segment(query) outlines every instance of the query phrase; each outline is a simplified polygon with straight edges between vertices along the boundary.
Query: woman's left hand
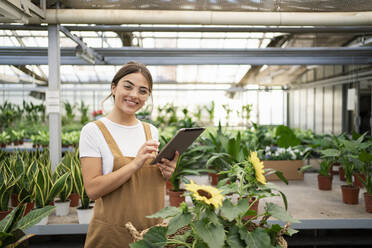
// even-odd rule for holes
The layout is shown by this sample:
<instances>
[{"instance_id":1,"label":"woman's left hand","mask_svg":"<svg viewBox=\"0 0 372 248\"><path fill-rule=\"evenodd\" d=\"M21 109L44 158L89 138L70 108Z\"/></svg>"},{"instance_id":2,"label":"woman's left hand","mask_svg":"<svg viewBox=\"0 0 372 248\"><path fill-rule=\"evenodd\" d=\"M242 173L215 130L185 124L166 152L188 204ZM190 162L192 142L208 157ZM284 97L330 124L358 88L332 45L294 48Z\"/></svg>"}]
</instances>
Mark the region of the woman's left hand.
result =
<instances>
[{"instance_id":1,"label":"woman's left hand","mask_svg":"<svg viewBox=\"0 0 372 248\"><path fill-rule=\"evenodd\" d=\"M176 151L173 160L171 160L171 161L165 158L162 159L160 163L158 163L158 166L165 180L169 180L169 179L173 173L176 167L177 162L179 157L179 153L180 152Z\"/></svg>"}]
</instances>

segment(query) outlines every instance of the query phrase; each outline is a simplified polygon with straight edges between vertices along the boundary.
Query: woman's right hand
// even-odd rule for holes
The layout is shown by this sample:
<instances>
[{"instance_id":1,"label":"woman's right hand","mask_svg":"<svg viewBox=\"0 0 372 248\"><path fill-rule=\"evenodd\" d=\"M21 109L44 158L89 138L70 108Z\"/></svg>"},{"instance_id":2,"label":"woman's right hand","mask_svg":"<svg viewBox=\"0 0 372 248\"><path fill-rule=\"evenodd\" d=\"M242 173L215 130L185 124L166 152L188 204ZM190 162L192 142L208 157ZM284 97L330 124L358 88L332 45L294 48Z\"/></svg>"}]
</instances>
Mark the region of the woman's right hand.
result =
<instances>
[{"instance_id":1,"label":"woman's right hand","mask_svg":"<svg viewBox=\"0 0 372 248\"><path fill-rule=\"evenodd\" d=\"M156 156L158 152L159 142L155 140L148 140L142 145L137 154L133 162L134 162L135 165L137 169L141 168L144 164L147 159L154 159Z\"/></svg>"}]
</instances>

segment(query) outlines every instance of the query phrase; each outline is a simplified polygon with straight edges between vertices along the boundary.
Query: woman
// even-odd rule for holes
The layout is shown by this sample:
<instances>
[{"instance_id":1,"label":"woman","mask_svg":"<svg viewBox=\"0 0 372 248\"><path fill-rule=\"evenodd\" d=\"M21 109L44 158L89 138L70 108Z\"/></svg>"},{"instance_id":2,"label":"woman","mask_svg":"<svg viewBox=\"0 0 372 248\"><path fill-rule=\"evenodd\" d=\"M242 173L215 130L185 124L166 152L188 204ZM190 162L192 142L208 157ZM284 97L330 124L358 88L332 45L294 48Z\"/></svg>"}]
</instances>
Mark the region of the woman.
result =
<instances>
[{"instance_id":1,"label":"woman","mask_svg":"<svg viewBox=\"0 0 372 248\"><path fill-rule=\"evenodd\" d=\"M105 117L84 126L81 133L79 146L81 163L85 189L89 197L95 201L94 214L90 224L85 243L85 247L128 247L131 242L131 237L124 226L129 220L137 229L144 229L159 223L159 219L150 219L145 217L158 211L164 207L164 184L174 171L179 155L177 151L172 161L164 159L161 163L154 166L149 164L155 157L159 146L157 129L153 125L142 123L136 119L135 113L142 108L152 92L152 77L148 69L141 63L129 62L120 69L113 78L111 85L111 94L106 99L112 96L114 100L114 106L111 112Z\"/></svg>"}]
</instances>

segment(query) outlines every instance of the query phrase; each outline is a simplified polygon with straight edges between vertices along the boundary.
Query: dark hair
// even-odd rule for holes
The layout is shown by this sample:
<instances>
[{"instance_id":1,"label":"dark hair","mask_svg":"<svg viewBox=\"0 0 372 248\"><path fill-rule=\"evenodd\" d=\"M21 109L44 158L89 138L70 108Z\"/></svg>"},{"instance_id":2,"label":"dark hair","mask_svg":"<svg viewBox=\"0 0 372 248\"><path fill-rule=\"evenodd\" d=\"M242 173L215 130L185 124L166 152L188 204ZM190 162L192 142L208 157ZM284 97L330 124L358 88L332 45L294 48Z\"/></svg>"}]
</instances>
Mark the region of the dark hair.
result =
<instances>
[{"instance_id":1,"label":"dark hair","mask_svg":"<svg viewBox=\"0 0 372 248\"><path fill-rule=\"evenodd\" d=\"M115 75L111 83L111 85L113 85L117 86L117 85L121 78L122 78L127 75L134 73L140 73L144 76L148 83L150 92L151 94L152 90L153 82L152 77L150 72L144 64L136 62L131 61L122 66L121 68Z\"/></svg>"},{"instance_id":2,"label":"dark hair","mask_svg":"<svg viewBox=\"0 0 372 248\"><path fill-rule=\"evenodd\" d=\"M111 87L114 85L116 87L119 81L125 76L134 73L140 73L144 76L147 81L149 85L150 94L152 92L153 82L152 76L150 72L144 64L132 61L130 61L123 65L115 75L111 83ZM112 96L112 92L110 95L105 98L102 102L102 104L109 98Z\"/></svg>"}]
</instances>

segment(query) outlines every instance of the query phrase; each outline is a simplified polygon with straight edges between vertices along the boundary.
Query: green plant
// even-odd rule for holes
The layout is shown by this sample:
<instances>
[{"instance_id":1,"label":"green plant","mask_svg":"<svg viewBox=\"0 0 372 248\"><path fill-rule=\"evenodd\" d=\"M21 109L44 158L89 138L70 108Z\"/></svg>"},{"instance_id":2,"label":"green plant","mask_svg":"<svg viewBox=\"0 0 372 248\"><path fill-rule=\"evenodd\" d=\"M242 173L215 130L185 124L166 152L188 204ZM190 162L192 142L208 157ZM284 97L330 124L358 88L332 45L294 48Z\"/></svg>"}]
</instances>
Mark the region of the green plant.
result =
<instances>
[{"instance_id":1,"label":"green plant","mask_svg":"<svg viewBox=\"0 0 372 248\"><path fill-rule=\"evenodd\" d=\"M70 173L66 173L54 181L53 178L57 178L52 176L51 167L50 161L46 162L46 163L42 161L38 161L36 175L34 178L36 187L35 194L35 200L37 208L41 208L48 205L50 202L54 201L54 198L61 192L63 188L66 183L67 179L70 175Z\"/></svg>"},{"instance_id":2,"label":"green plant","mask_svg":"<svg viewBox=\"0 0 372 248\"><path fill-rule=\"evenodd\" d=\"M87 105L85 105L84 101L81 101L79 108L80 114L80 123L84 125L85 124L89 121L88 113L88 109L89 109Z\"/></svg>"},{"instance_id":3,"label":"green plant","mask_svg":"<svg viewBox=\"0 0 372 248\"><path fill-rule=\"evenodd\" d=\"M75 153L71 154L70 161L71 170L74 187L76 191L80 196L81 203L81 207L82 209L86 209L90 208L89 204L90 200L87 194L84 186L82 174L81 170L81 166L79 156L78 149L76 149Z\"/></svg>"},{"instance_id":4,"label":"green plant","mask_svg":"<svg viewBox=\"0 0 372 248\"><path fill-rule=\"evenodd\" d=\"M3 131L0 134L0 144L4 144L3 145L7 144L11 142L11 138L9 134L7 132Z\"/></svg>"},{"instance_id":5,"label":"green plant","mask_svg":"<svg viewBox=\"0 0 372 248\"><path fill-rule=\"evenodd\" d=\"M20 204L8 215L0 222L0 247L11 248L20 247L20 244L34 235L32 234L25 235L24 231L41 221L45 217L49 215L54 209L54 206L47 206L39 209L33 210L24 217L25 206L24 204Z\"/></svg>"},{"instance_id":6,"label":"green plant","mask_svg":"<svg viewBox=\"0 0 372 248\"><path fill-rule=\"evenodd\" d=\"M70 167L67 165L64 164L69 162L64 162L64 160L62 160L62 161L57 167L54 174L54 181L57 181L58 179L59 178L66 174L68 174L68 176L65 182L65 183L59 193L58 196L61 202L66 202L72 191L73 187L73 179L71 174Z\"/></svg>"},{"instance_id":7,"label":"green plant","mask_svg":"<svg viewBox=\"0 0 372 248\"><path fill-rule=\"evenodd\" d=\"M251 219L245 218L253 213L248 209L251 205L248 198L241 197L235 202L231 198L223 196L226 193L219 189L209 186L198 185L191 181L186 187L188 194L192 198L193 206L189 206L185 203L182 203L179 208L173 207L167 207L147 218L161 218L170 220L166 226L154 226L148 230L142 239L130 245L131 248L158 247L167 247L180 246L189 248L198 247L209 248L236 247L277 247L286 246L286 242L282 236L286 234L291 235L298 232L289 228L289 222L298 222L289 215L286 210L273 203L266 202L264 213L260 214L256 214L256 217ZM266 221L271 217L287 223L284 227L277 224L271 225ZM235 187L236 191L230 191L230 193L239 193L240 187ZM130 227L130 222L125 226Z\"/></svg>"},{"instance_id":8,"label":"green plant","mask_svg":"<svg viewBox=\"0 0 372 248\"><path fill-rule=\"evenodd\" d=\"M370 145L369 149L369 153L368 150L362 150L358 157L359 161L361 161L362 165L361 166L361 172L364 174L365 178L366 179L360 178L360 179L362 183L365 187L368 194L372 195L372 158L371 149L372 147Z\"/></svg>"},{"instance_id":9,"label":"green plant","mask_svg":"<svg viewBox=\"0 0 372 248\"><path fill-rule=\"evenodd\" d=\"M211 125L213 125L215 114L215 103L213 100L210 105L210 106L207 105L204 107L207 112L208 112L209 116L209 121Z\"/></svg>"},{"instance_id":10,"label":"green plant","mask_svg":"<svg viewBox=\"0 0 372 248\"><path fill-rule=\"evenodd\" d=\"M249 125L249 122L250 116L253 106L252 104L247 104L242 106L242 119L245 120L245 124L248 125Z\"/></svg>"},{"instance_id":11,"label":"green plant","mask_svg":"<svg viewBox=\"0 0 372 248\"><path fill-rule=\"evenodd\" d=\"M20 177L21 176L15 177L12 172L11 168L14 167L9 163L14 163L14 161L13 160L9 160L4 162L0 164L0 211L7 211L8 209L8 203L14 186L18 181Z\"/></svg>"},{"instance_id":12,"label":"green plant","mask_svg":"<svg viewBox=\"0 0 372 248\"><path fill-rule=\"evenodd\" d=\"M64 102L63 105L64 103L65 112L65 116L62 117L62 123L65 124L72 123L74 120L75 116L76 116L74 112L76 107L76 105L75 104L71 104L68 102Z\"/></svg>"},{"instance_id":13,"label":"green plant","mask_svg":"<svg viewBox=\"0 0 372 248\"><path fill-rule=\"evenodd\" d=\"M297 138L295 134L289 127L282 125L281 125L276 128L276 132L275 134L277 138L277 142L279 147L287 148L290 147L294 147L300 145L301 141Z\"/></svg>"},{"instance_id":14,"label":"green plant","mask_svg":"<svg viewBox=\"0 0 372 248\"><path fill-rule=\"evenodd\" d=\"M227 123L226 121L226 126L229 126L230 115L232 111L232 110L228 104L223 104L222 106L226 113L226 117Z\"/></svg>"},{"instance_id":15,"label":"green plant","mask_svg":"<svg viewBox=\"0 0 372 248\"><path fill-rule=\"evenodd\" d=\"M323 176L331 176L331 171L332 161L328 159L323 159L320 164L320 167L319 174Z\"/></svg>"}]
</instances>

